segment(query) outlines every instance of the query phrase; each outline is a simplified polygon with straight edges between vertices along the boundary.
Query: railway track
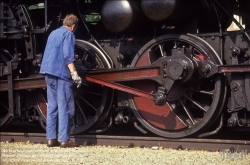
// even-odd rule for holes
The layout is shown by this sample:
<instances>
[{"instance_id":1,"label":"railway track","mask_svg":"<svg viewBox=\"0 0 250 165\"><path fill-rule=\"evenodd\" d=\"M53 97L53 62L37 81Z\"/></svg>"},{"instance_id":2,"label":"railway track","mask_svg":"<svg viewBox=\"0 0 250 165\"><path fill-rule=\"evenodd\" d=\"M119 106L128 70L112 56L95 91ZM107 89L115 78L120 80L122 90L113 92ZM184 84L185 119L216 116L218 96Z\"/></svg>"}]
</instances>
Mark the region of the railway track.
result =
<instances>
[{"instance_id":1,"label":"railway track","mask_svg":"<svg viewBox=\"0 0 250 165\"><path fill-rule=\"evenodd\" d=\"M192 138L174 139L170 139L159 137L151 137L129 136L124 136L102 135L75 135L71 136L71 140L77 143L84 145L106 145L117 146L140 147L152 147L156 146L160 147L176 149L201 150L217 151L228 150L232 152L242 151L243 150L249 152L250 150L250 140L237 140L215 139L210 139ZM22 133L4 132L0 132L1 141L18 142L25 142L29 141L35 143L46 143L46 137L44 133Z\"/></svg>"}]
</instances>

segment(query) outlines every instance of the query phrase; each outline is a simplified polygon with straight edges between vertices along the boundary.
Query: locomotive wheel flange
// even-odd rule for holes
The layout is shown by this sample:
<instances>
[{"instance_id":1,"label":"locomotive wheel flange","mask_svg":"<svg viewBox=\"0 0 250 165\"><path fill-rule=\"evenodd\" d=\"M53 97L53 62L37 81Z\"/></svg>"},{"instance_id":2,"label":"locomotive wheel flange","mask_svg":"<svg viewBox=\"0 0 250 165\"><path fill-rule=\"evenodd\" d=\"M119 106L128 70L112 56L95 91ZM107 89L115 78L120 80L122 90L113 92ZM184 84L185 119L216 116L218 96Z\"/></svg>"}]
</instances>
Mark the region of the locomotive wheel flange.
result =
<instances>
[{"instance_id":1,"label":"locomotive wheel flange","mask_svg":"<svg viewBox=\"0 0 250 165\"><path fill-rule=\"evenodd\" d=\"M79 88L75 87L74 91L75 97L75 113L73 121L73 124L71 128L71 134L79 133L90 130L95 128L102 123L108 114L113 100L113 94L114 94L113 90L107 87L104 87L100 85L92 83L88 83L88 86L83 85ZM83 75L82 71L87 70L102 69L111 67L108 61L99 49L90 43L82 40L76 40L76 53L78 58L75 62L76 67L79 75ZM38 109L45 123L46 123L47 106L46 103L46 90L37 90ZM81 78L84 80L84 77Z\"/></svg>"},{"instance_id":2,"label":"locomotive wheel flange","mask_svg":"<svg viewBox=\"0 0 250 165\"><path fill-rule=\"evenodd\" d=\"M180 138L196 134L204 131L211 125L212 125L219 115L224 104L226 93L225 76L222 74L215 75L209 78L205 78L199 75L196 68L194 66L193 71L197 73L189 76L183 76L184 81L175 81L173 82L166 80L166 86L170 84L171 88L167 95L166 103L162 106L157 106L153 101L137 96L131 96L130 105L135 115L142 125L155 134L169 138ZM202 60L208 59L217 64L222 64L216 52L203 40L195 36L189 35L164 35L150 41L144 46L140 50L132 62L131 67L135 67L148 66L154 63L159 58L163 56L171 56L175 59L178 54L178 50L184 49L183 54L190 59L198 62ZM132 87L147 92L156 92L159 87L158 83L148 80L138 81L132 82ZM177 73L185 74L186 72L181 70Z\"/></svg>"}]
</instances>

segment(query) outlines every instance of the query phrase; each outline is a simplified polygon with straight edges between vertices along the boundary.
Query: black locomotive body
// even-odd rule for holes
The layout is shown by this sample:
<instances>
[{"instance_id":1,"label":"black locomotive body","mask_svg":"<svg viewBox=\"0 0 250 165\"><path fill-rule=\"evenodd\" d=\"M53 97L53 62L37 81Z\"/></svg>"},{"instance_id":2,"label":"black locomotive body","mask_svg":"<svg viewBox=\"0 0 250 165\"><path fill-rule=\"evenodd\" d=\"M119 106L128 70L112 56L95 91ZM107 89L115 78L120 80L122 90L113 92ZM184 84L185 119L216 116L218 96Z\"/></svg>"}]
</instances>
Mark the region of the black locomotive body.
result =
<instances>
[{"instance_id":1,"label":"black locomotive body","mask_svg":"<svg viewBox=\"0 0 250 165\"><path fill-rule=\"evenodd\" d=\"M71 13L77 15L80 21L79 27L75 34L77 38L76 42L75 61L79 74L87 81L88 85L75 90L75 102L76 112L73 120L72 133L90 132L95 133L103 132L113 125L131 123L142 133L149 131L161 136L169 138L179 138L193 135L202 137L215 134L222 128L229 127L236 129L249 128L250 124L250 6L249 0L102 0L35 0L31 1L21 0L0 0L0 118L1 128L7 127L15 121L40 123L43 128L46 124L46 87L43 76L38 74L47 38L50 32L62 25L62 18Z\"/></svg>"}]
</instances>

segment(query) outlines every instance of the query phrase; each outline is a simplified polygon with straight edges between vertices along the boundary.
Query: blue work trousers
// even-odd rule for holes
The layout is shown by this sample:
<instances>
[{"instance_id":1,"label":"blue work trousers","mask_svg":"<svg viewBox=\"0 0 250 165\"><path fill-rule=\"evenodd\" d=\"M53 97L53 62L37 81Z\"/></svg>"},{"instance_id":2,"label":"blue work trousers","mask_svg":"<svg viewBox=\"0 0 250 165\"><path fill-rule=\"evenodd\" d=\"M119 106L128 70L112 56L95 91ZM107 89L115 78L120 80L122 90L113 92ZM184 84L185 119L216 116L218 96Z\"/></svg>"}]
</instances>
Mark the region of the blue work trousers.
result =
<instances>
[{"instance_id":1,"label":"blue work trousers","mask_svg":"<svg viewBox=\"0 0 250 165\"><path fill-rule=\"evenodd\" d=\"M64 142L69 140L70 136L71 120L74 115L74 111L75 109L74 105L73 84L72 82L63 80L58 77L51 75L47 74L45 75L45 79L47 86L47 112L46 133L46 138L49 139L58 139L59 142ZM57 130L58 127L58 132Z\"/></svg>"}]
</instances>

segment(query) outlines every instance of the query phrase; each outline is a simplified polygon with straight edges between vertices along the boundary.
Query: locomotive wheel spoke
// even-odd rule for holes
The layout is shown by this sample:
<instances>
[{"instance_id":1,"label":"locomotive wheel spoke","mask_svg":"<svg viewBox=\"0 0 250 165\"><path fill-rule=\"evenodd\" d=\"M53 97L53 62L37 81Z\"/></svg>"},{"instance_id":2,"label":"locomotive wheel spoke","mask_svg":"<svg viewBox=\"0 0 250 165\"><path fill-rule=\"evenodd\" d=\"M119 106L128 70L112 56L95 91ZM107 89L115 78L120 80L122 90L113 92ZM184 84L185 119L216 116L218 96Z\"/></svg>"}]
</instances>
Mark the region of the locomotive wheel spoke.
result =
<instances>
[{"instance_id":1,"label":"locomotive wheel spoke","mask_svg":"<svg viewBox=\"0 0 250 165\"><path fill-rule=\"evenodd\" d=\"M85 121L88 122L88 121L80 105L78 101L76 101L76 103Z\"/></svg>"},{"instance_id":2,"label":"locomotive wheel spoke","mask_svg":"<svg viewBox=\"0 0 250 165\"><path fill-rule=\"evenodd\" d=\"M170 138L178 138L193 135L204 130L216 120L219 115L225 100L226 90L225 79L224 75L216 75L206 80L197 74L182 82L182 80L176 80L167 95L167 101L165 105L161 106L156 106L152 100L152 102L140 97L136 96L131 97L130 102L131 108L137 118L145 128L158 135ZM189 35L177 35L172 34L168 35L164 35L150 41L145 45L141 49L138 53L140 58L137 57L133 60L131 66L136 67L148 66L154 63L159 58L163 56L174 57L176 58L185 56L191 60L196 61L204 60L208 58L216 64L222 64L218 56L207 43L195 36ZM132 87L147 92L157 92L159 86L156 82L143 80L145 81L132 82ZM174 56L177 52L179 56Z\"/></svg>"},{"instance_id":3,"label":"locomotive wheel spoke","mask_svg":"<svg viewBox=\"0 0 250 165\"><path fill-rule=\"evenodd\" d=\"M183 108L188 116L188 117L192 123L193 126L195 123L192 115L189 110L184 104L182 100L178 101L180 102Z\"/></svg>"},{"instance_id":4,"label":"locomotive wheel spoke","mask_svg":"<svg viewBox=\"0 0 250 165\"><path fill-rule=\"evenodd\" d=\"M8 112L9 110L7 106L8 106L8 93L6 92L1 92L0 95L1 99L0 106L0 118L1 128L6 125L8 124L9 117L8 116Z\"/></svg>"},{"instance_id":5,"label":"locomotive wheel spoke","mask_svg":"<svg viewBox=\"0 0 250 165\"><path fill-rule=\"evenodd\" d=\"M87 94L99 96L101 97L102 95L100 93L88 91L86 90L82 90L82 92Z\"/></svg>"},{"instance_id":6,"label":"locomotive wheel spoke","mask_svg":"<svg viewBox=\"0 0 250 165\"><path fill-rule=\"evenodd\" d=\"M201 105L186 95L183 96L186 98L195 105L201 109L205 112L207 112L207 109L206 109Z\"/></svg>"},{"instance_id":7,"label":"locomotive wheel spoke","mask_svg":"<svg viewBox=\"0 0 250 165\"><path fill-rule=\"evenodd\" d=\"M162 58L164 56L163 49L161 44L159 44L159 48L161 53Z\"/></svg>"},{"instance_id":8,"label":"locomotive wheel spoke","mask_svg":"<svg viewBox=\"0 0 250 165\"><path fill-rule=\"evenodd\" d=\"M2 103L1 101L0 104L3 107L3 109L8 110L7 106ZM2 109L1 110L2 110Z\"/></svg>"},{"instance_id":9,"label":"locomotive wheel spoke","mask_svg":"<svg viewBox=\"0 0 250 165\"><path fill-rule=\"evenodd\" d=\"M98 110L91 104L81 96L78 97L82 99L80 100L82 100L86 103L94 110L97 112Z\"/></svg>"},{"instance_id":10,"label":"locomotive wheel spoke","mask_svg":"<svg viewBox=\"0 0 250 165\"><path fill-rule=\"evenodd\" d=\"M196 93L206 94L212 96L213 96L214 91L210 91L198 90L192 89L192 92L198 92Z\"/></svg>"}]
</instances>

